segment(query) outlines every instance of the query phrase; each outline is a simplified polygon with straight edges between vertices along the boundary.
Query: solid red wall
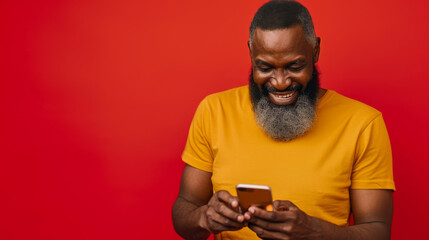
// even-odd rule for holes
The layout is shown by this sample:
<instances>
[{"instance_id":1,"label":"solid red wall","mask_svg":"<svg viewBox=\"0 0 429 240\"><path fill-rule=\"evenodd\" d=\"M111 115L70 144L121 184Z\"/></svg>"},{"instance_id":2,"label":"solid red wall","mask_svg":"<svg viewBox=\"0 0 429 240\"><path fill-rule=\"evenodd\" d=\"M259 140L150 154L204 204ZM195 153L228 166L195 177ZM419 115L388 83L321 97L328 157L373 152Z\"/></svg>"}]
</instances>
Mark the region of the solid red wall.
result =
<instances>
[{"instance_id":1,"label":"solid red wall","mask_svg":"<svg viewBox=\"0 0 429 240\"><path fill-rule=\"evenodd\" d=\"M252 16L262 2L254 0L228 1L136 1L1 1L0 6L1 49L0 60L0 239L178 239L171 225L170 210L177 194L183 164L180 159L193 113L200 100L207 94L246 84L250 66L247 47L248 29ZM334 0L324 1L303 1L313 15L317 35L323 38L319 66L323 86L364 102L382 111L390 134L394 157L394 169L397 191L394 195L395 205L392 239L420 239L426 235L425 222L429 212L426 206L429 194L426 189L428 168L428 95L429 83L426 72L429 53L428 13L429 5L426 1L371 0L351 1Z\"/></svg>"}]
</instances>

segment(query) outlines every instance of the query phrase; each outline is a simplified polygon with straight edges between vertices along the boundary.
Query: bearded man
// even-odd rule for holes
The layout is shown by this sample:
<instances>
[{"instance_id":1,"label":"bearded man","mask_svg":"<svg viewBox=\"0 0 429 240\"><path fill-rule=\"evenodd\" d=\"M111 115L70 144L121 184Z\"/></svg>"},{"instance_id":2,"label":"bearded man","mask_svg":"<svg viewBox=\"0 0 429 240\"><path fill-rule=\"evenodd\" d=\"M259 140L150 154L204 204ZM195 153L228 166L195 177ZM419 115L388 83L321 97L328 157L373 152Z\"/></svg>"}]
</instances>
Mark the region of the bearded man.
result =
<instances>
[{"instance_id":1,"label":"bearded man","mask_svg":"<svg viewBox=\"0 0 429 240\"><path fill-rule=\"evenodd\" d=\"M395 188L393 180L390 144L384 122L380 112L364 104L345 97L333 91L320 88L316 65L320 51L320 38L316 37L312 21L307 9L299 3L292 1L272 1L265 4L257 11L250 26L249 47L252 69L249 79L249 85L210 95L203 100L196 111L182 158L185 163L179 195L173 207L173 222L176 232L185 239L205 239L214 232L216 239L331 239L389 239L393 209L392 192ZM269 211L253 206L244 212L240 209L234 186L240 183L269 185L272 190L274 211ZM355 225L349 227L349 219L352 212Z\"/></svg>"}]
</instances>

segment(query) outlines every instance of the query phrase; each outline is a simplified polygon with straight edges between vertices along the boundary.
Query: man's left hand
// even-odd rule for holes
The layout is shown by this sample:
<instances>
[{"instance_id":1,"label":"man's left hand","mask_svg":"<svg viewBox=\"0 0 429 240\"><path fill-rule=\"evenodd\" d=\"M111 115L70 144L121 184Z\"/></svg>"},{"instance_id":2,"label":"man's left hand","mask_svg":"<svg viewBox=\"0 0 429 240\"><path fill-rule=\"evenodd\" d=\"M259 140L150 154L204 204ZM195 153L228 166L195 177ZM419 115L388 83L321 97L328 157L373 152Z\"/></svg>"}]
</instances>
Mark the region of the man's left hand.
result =
<instances>
[{"instance_id":1,"label":"man's left hand","mask_svg":"<svg viewBox=\"0 0 429 240\"><path fill-rule=\"evenodd\" d=\"M302 211L290 201L280 201L278 200L273 203L274 211L267 211L253 206L249 208L248 212L245 213L245 219L249 222L248 227L256 233L260 238L265 239L320 239L321 235L321 226L319 226L320 220L308 215Z\"/></svg>"}]
</instances>

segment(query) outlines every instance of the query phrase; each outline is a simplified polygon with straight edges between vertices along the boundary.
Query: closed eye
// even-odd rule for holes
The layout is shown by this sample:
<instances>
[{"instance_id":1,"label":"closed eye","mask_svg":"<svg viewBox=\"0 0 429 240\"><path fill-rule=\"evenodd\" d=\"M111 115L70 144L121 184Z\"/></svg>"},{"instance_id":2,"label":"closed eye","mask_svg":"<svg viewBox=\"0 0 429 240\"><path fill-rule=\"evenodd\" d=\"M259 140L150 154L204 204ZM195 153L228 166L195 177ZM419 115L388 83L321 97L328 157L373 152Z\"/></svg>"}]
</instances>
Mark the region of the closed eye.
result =
<instances>
[{"instance_id":1,"label":"closed eye","mask_svg":"<svg viewBox=\"0 0 429 240\"><path fill-rule=\"evenodd\" d=\"M255 62L256 69L259 71L264 72L269 72L275 67L273 66L267 62L264 61L260 59L257 59Z\"/></svg>"},{"instance_id":2,"label":"closed eye","mask_svg":"<svg viewBox=\"0 0 429 240\"><path fill-rule=\"evenodd\" d=\"M268 72L272 70L272 67L262 66L257 66L257 69L260 71L264 72Z\"/></svg>"},{"instance_id":3,"label":"closed eye","mask_svg":"<svg viewBox=\"0 0 429 240\"><path fill-rule=\"evenodd\" d=\"M303 65L299 66L290 66L287 68L291 71L296 72L302 70L305 66L306 65Z\"/></svg>"}]
</instances>

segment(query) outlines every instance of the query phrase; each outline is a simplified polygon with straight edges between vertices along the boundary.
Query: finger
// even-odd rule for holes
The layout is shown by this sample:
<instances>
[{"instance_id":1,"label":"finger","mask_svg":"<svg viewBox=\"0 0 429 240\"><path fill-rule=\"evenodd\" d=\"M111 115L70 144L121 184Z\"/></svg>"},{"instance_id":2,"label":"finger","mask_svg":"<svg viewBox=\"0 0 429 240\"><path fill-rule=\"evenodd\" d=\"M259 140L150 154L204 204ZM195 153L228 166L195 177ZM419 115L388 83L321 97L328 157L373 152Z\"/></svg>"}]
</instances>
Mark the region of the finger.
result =
<instances>
[{"instance_id":1,"label":"finger","mask_svg":"<svg viewBox=\"0 0 429 240\"><path fill-rule=\"evenodd\" d=\"M249 223L249 225L254 225L270 231L277 232L290 233L291 229L292 231L293 222L287 222L289 221L283 222L274 222L263 219L257 217L253 217L248 221Z\"/></svg>"},{"instance_id":2,"label":"finger","mask_svg":"<svg viewBox=\"0 0 429 240\"><path fill-rule=\"evenodd\" d=\"M235 221L239 223L241 223L244 221L244 217L243 215L228 207L225 203L217 201L218 202L213 203L211 206L217 213L233 221Z\"/></svg>"},{"instance_id":3,"label":"finger","mask_svg":"<svg viewBox=\"0 0 429 240\"><path fill-rule=\"evenodd\" d=\"M214 234L224 231L233 231L241 229L243 227L233 227L222 225L222 224L217 222L213 220L209 220L208 223L209 231L212 233L216 233Z\"/></svg>"},{"instance_id":4,"label":"finger","mask_svg":"<svg viewBox=\"0 0 429 240\"><path fill-rule=\"evenodd\" d=\"M275 210L280 211L287 211L295 209L299 209L291 202L289 201L285 201L277 200L273 202L273 206Z\"/></svg>"},{"instance_id":5,"label":"finger","mask_svg":"<svg viewBox=\"0 0 429 240\"><path fill-rule=\"evenodd\" d=\"M268 240L269 239L286 239L286 240L290 239L290 236L285 233L280 232L272 231L268 229L265 229L259 226L249 223L248 227L253 231L256 233L259 238Z\"/></svg>"},{"instance_id":6,"label":"finger","mask_svg":"<svg viewBox=\"0 0 429 240\"><path fill-rule=\"evenodd\" d=\"M243 215L239 207L238 198L233 196L226 191L222 190L216 193L215 196L218 200L218 201L223 203L229 208L225 210L224 206L220 205L216 205L217 207L218 212L225 214L228 218L236 220L239 222L243 222L245 220ZM231 209L232 211L229 210Z\"/></svg>"},{"instance_id":7,"label":"finger","mask_svg":"<svg viewBox=\"0 0 429 240\"><path fill-rule=\"evenodd\" d=\"M296 214L295 212L285 211L267 211L263 209L255 207L251 206L248 211L250 216L250 219L246 218L247 214L246 212L245 215L245 220L249 220L255 217L263 219L272 222L285 222L290 221L296 219Z\"/></svg>"},{"instance_id":8,"label":"finger","mask_svg":"<svg viewBox=\"0 0 429 240\"><path fill-rule=\"evenodd\" d=\"M253 211L251 212L247 211L242 215L244 215L244 219L247 220L249 220L253 215ZM274 209L273 210L273 206L272 204L268 204L264 209L267 211L273 211ZM257 206L252 206L255 207L259 207Z\"/></svg>"},{"instance_id":9,"label":"finger","mask_svg":"<svg viewBox=\"0 0 429 240\"><path fill-rule=\"evenodd\" d=\"M210 228L215 227L217 229L221 228L217 225L220 225L222 230L232 229L237 230L235 229L240 229L245 226L245 223L241 222L241 223L234 220L228 218L222 215L217 212L212 208L209 208L206 213L207 215L208 223ZM214 225L212 227L211 223L212 224Z\"/></svg>"},{"instance_id":10,"label":"finger","mask_svg":"<svg viewBox=\"0 0 429 240\"><path fill-rule=\"evenodd\" d=\"M243 214L245 222L246 221L248 221L252 218L253 214L247 211L248 212L246 212Z\"/></svg>"},{"instance_id":11,"label":"finger","mask_svg":"<svg viewBox=\"0 0 429 240\"><path fill-rule=\"evenodd\" d=\"M239 212L239 205L238 198L233 196L229 193L227 191L221 190L216 193L216 195L218 199L226 204L236 211Z\"/></svg>"}]
</instances>

